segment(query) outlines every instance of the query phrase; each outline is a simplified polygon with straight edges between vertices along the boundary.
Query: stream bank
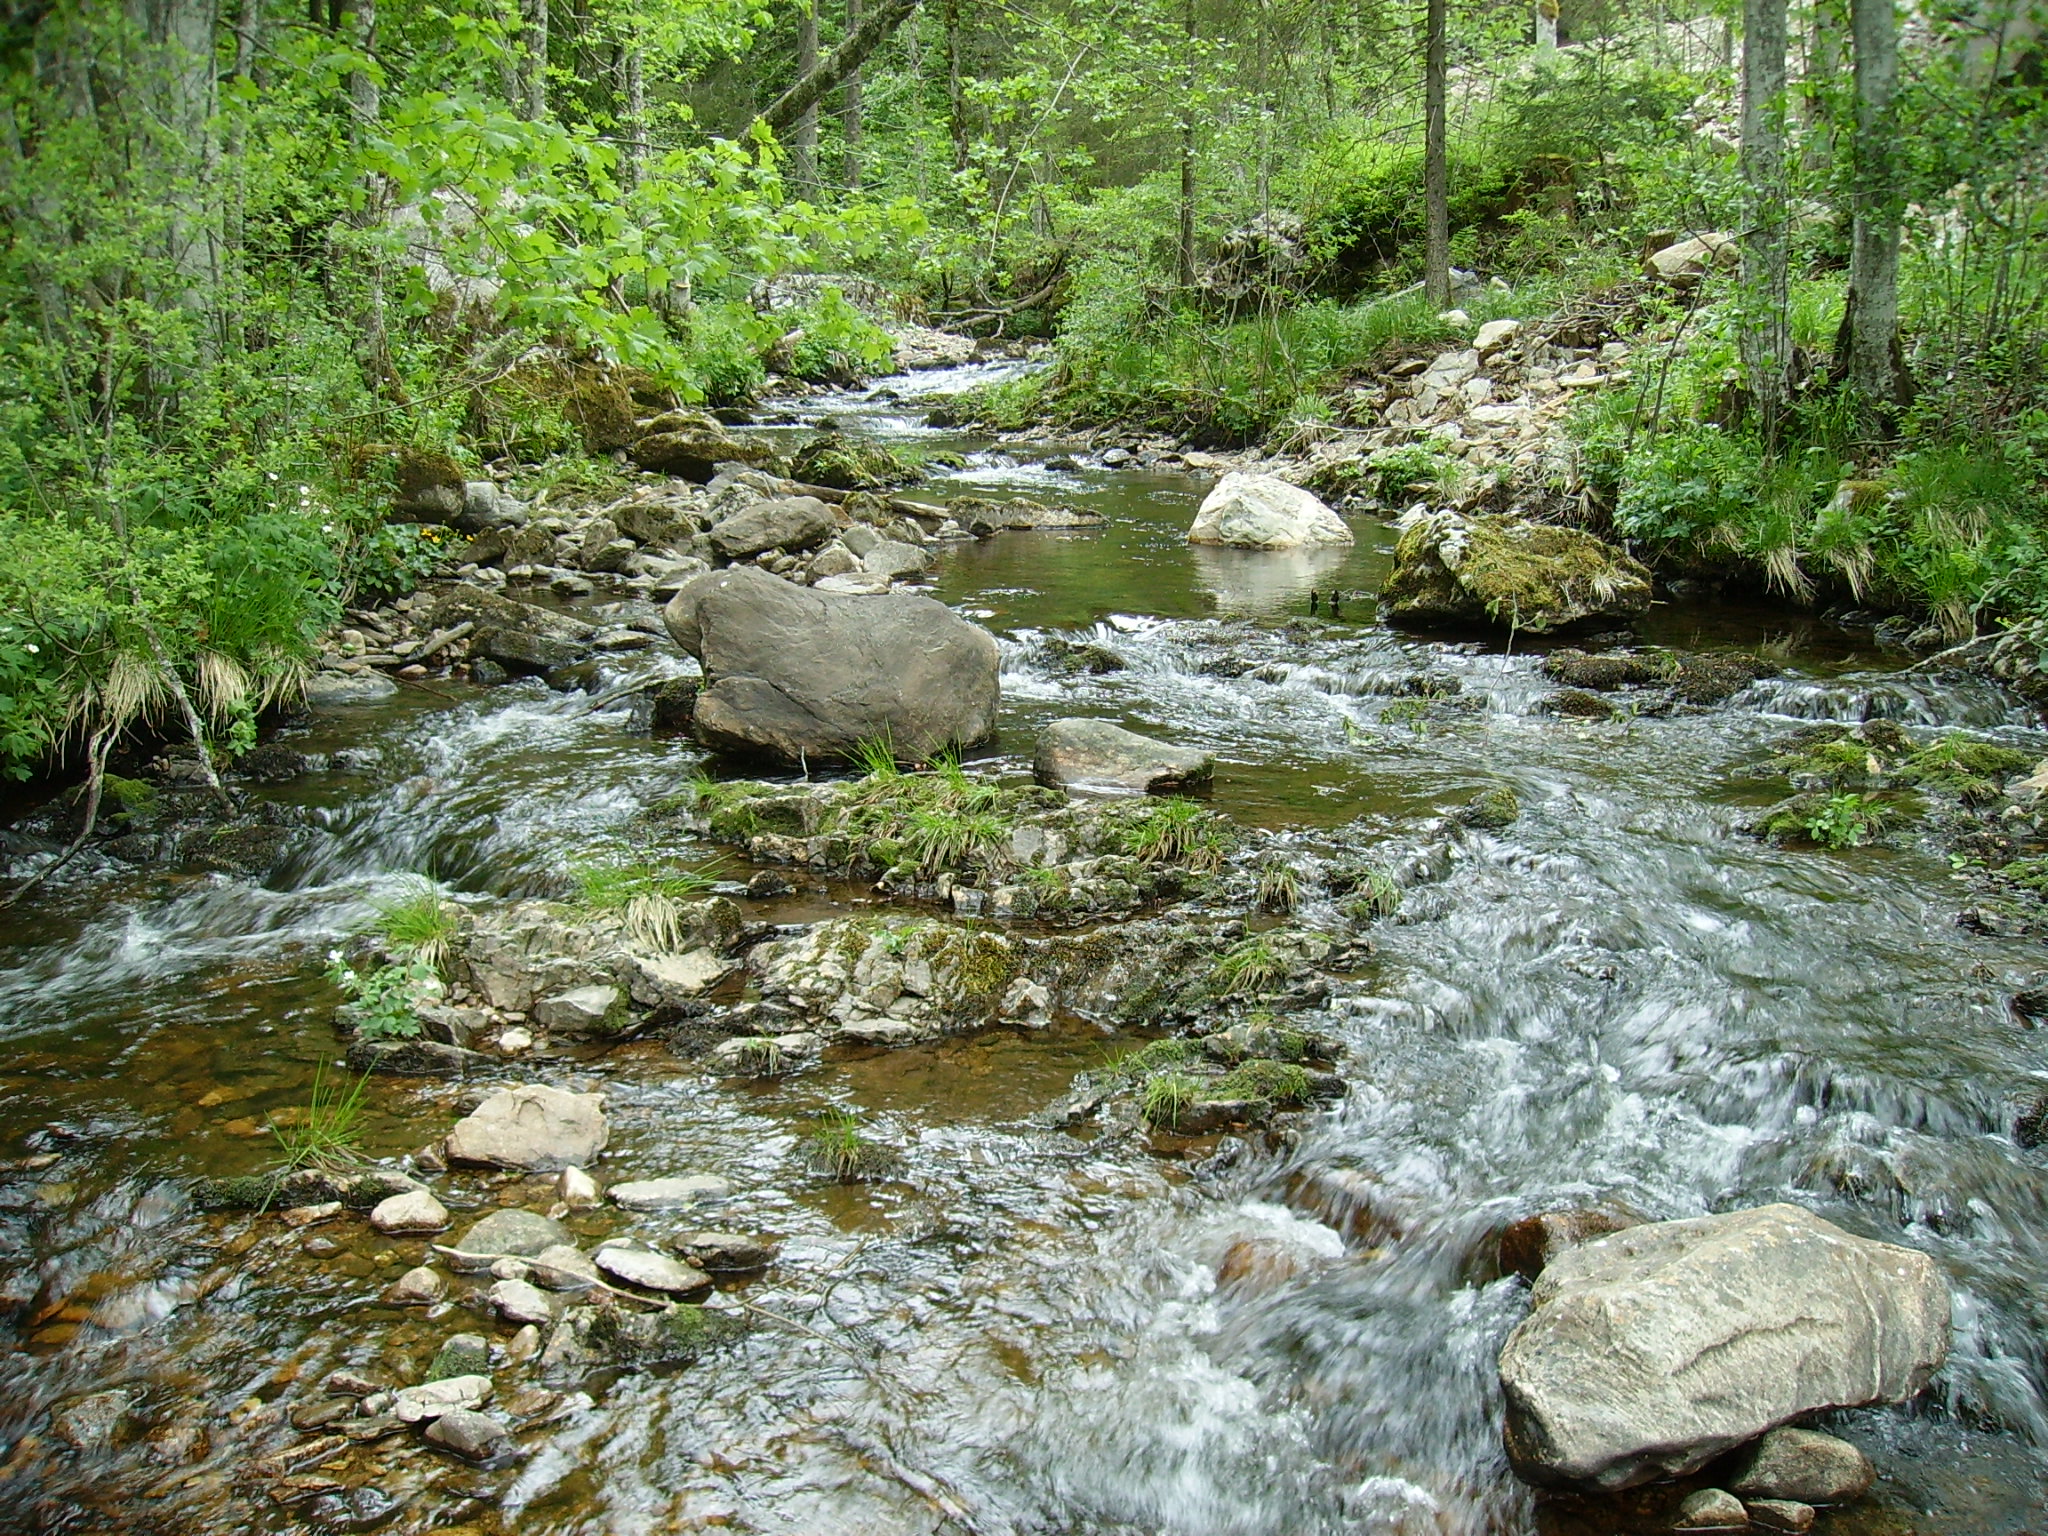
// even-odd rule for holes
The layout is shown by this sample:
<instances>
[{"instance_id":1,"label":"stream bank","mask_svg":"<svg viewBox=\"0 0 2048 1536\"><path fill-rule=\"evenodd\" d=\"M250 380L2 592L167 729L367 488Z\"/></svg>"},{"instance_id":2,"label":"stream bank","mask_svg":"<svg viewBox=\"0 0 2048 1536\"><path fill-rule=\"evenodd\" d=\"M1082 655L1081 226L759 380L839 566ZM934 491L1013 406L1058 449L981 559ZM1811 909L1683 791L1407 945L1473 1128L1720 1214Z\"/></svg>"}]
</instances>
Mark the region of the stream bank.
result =
<instances>
[{"instance_id":1,"label":"stream bank","mask_svg":"<svg viewBox=\"0 0 2048 1536\"><path fill-rule=\"evenodd\" d=\"M1299 556L1188 549L1183 532L1206 482L1179 467L1072 469L1071 445L1006 446L917 428L895 385L805 403L855 434L962 455L926 494L1028 497L1098 511L1101 527L933 543L925 586L1002 637L1003 715L964 778L1021 797L1038 728L1073 714L1114 720L1219 759L1207 810L1240 841L1204 870L1102 843L1131 809L1001 801L1006 831L1070 835L1138 868L1066 874L1077 908L993 919L1000 878L876 887L882 858L783 844L858 788L845 780L712 790L713 801L780 800L766 824L714 826L693 743L656 731L663 686L688 677L652 606L676 571L505 573L579 653L512 659L522 676L487 688L456 678L322 708L276 741L252 819L279 835L238 871L97 854L8 924L6 1123L11 1254L10 1485L48 1528L579 1530L724 1523L769 1530L1571 1531L1660 1526L1663 1504L1538 1499L1506 1470L1493 1363L1528 1294L1497 1262L1498 1235L1523 1216L1614 1201L1659 1218L1787 1200L1934 1256L1961 1298L1951 1362L1919 1410L1838 1416L1883 1472L1872 1501L1823 1515L1820 1530L2016 1532L2040 1518L2039 1161L2021 1122L2047 1076L2021 1002L2043 983L2035 940L1956 913L1980 903L1918 820L1888 843L1833 853L1758 840L1743 829L1795 785L1757 777L1802 726L1893 722L1916 751L1951 734L2041 757L2034 712L1989 680L1918 670L1864 631L1737 605L1660 604L1621 654L1766 658L1772 672L1695 703L1655 666L1611 689L1573 672L1609 714L1554 713L1565 647L1388 631L1362 601L1310 618L1308 591L1377 592L1393 530L1359 521L1356 546ZM721 885L682 897L726 971L649 1005L623 1034L537 1019L540 992L491 994L474 966L446 1008L474 1010L463 1077L377 1076L367 1094L363 1151L433 1187L448 1234L379 1233L344 1190L324 1217L193 1209L194 1180L262 1173L337 1040L325 960L420 872L442 882L476 936L559 915L573 864L644 857L648 842ZM706 1271L729 1334L568 1370L528 1357L492 1274L465 1275L432 1252L493 1211L557 1209L567 1235L701 1257L707 1229L774 1243L766 1270ZM434 1169L420 1154L498 1088L527 1080L606 1097L602 1186L702 1177L686 1205L574 1204L557 1170ZM460 1334L478 1334L517 1452L481 1470L404 1432L358 1443L321 1417L335 1372L400 1388ZM1120 1062L1165 1026L1201 1053L1172 1066L1206 1085L1252 1059L1340 1077L1345 1091L1209 1130L1147 1123ZM1111 971L1092 953L1065 989L1052 971L905 987L914 966L967 949L1056 953L1102 932L1191 986L1125 1019L1087 990ZM879 1161L851 1183L819 1151L847 1111ZM425 1307L389 1305L389 1288L432 1260L449 1291ZM404 610L419 643L466 622L425 599ZM722 1046L803 1035L773 1060L721 1061ZM1215 974L1240 945L1269 951L1278 972ZM896 996L834 1016L853 979ZM1514 814L1469 815L1472 801L1506 790ZM1003 1015L1020 975L1048 992ZM592 516L548 538L590 549Z\"/></svg>"}]
</instances>

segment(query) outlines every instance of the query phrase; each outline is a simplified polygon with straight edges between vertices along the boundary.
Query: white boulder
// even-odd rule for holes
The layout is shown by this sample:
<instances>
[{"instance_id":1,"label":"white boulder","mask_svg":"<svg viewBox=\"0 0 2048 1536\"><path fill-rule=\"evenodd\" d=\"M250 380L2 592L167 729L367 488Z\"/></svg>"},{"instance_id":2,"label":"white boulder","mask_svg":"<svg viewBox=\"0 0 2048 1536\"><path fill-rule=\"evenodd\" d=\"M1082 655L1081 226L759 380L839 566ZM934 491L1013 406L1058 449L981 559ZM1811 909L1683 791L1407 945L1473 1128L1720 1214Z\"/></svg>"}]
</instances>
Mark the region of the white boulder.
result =
<instances>
[{"instance_id":1,"label":"white boulder","mask_svg":"<svg viewBox=\"0 0 2048 1536\"><path fill-rule=\"evenodd\" d=\"M1257 549L1285 549L1323 545L1349 545L1355 541L1349 528L1335 512L1309 492L1275 477L1235 472L1225 475L1202 503L1187 537L1190 543Z\"/></svg>"}]
</instances>

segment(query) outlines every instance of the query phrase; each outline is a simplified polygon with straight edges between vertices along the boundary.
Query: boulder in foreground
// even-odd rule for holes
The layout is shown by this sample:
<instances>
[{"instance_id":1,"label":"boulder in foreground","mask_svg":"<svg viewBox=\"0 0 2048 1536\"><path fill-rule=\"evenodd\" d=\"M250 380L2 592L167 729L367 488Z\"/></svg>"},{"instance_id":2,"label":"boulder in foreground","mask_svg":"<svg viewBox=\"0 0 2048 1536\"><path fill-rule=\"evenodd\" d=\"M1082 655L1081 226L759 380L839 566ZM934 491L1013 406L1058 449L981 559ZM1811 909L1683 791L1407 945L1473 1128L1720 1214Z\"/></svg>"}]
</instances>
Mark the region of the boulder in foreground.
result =
<instances>
[{"instance_id":1,"label":"boulder in foreground","mask_svg":"<svg viewBox=\"0 0 2048 1536\"><path fill-rule=\"evenodd\" d=\"M1206 783L1213 777L1214 761L1212 754L1156 741L1101 720L1070 718L1051 722L1038 734L1033 769L1039 782L1050 787L1099 792L1138 794L1179 790Z\"/></svg>"},{"instance_id":2,"label":"boulder in foreground","mask_svg":"<svg viewBox=\"0 0 2048 1536\"><path fill-rule=\"evenodd\" d=\"M1311 493L1276 477L1234 472L1225 475L1203 501L1187 537L1190 543L1256 549L1283 549L1324 545L1350 545L1355 539L1343 519Z\"/></svg>"},{"instance_id":3,"label":"boulder in foreground","mask_svg":"<svg viewBox=\"0 0 2048 1536\"><path fill-rule=\"evenodd\" d=\"M902 759L923 759L949 745L969 745L993 733L999 699L999 650L992 636L932 599L906 594L851 596L798 587L754 567L736 567L695 577L670 601L663 618L672 636L704 667L707 683L698 698L693 725L698 740L717 750L794 762L848 756L863 742L887 741Z\"/></svg>"},{"instance_id":4,"label":"boulder in foreground","mask_svg":"<svg viewBox=\"0 0 2048 1536\"><path fill-rule=\"evenodd\" d=\"M1689 1471L1779 1425L1824 1409L1900 1401L1922 1389L1946 1357L1950 1317L1948 1283L1929 1256L1904 1247L1858 1238L1797 1207L1780 1204L1725 1215L1638 1226L1554 1256L1534 1288L1531 1314L1511 1335L1500 1358L1510 1460L1527 1481L1612 1490Z\"/></svg>"},{"instance_id":5,"label":"boulder in foreground","mask_svg":"<svg viewBox=\"0 0 2048 1536\"><path fill-rule=\"evenodd\" d=\"M1493 624L1540 635L1594 620L1627 620L1648 610L1653 593L1649 571L1624 552L1585 532L1497 515L1470 517L1442 510L1409 522L1400 537L1383 594L1392 619L1416 623L1444 622Z\"/></svg>"}]
</instances>

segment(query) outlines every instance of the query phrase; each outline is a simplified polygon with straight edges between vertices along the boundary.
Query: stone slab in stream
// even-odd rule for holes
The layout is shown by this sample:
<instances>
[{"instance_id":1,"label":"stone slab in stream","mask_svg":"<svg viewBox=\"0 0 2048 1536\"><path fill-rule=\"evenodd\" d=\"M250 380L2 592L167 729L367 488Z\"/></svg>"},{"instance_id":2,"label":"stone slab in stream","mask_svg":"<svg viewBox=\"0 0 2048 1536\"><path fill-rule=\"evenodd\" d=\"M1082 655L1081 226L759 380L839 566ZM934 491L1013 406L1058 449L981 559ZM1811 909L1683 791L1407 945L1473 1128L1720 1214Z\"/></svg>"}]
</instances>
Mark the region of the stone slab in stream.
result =
<instances>
[{"instance_id":1,"label":"stone slab in stream","mask_svg":"<svg viewBox=\"0 0 2048 1536\"><path fill-rule=\"evenodd\" d=\"M1354 543L1354 536L1342 518L1310 492L1272 476L1235 472L1225 475L1203 501L1187 536L1189 543L1269 550Z\"/></svg>"},{"instance_id":2,"label":"stone slab in stream","mask_svg":"<svg viewBox=\"0 0 2048 1536\"><path fill-rule=\"evenodd\" d=\"M607 1136L602 1093L577 1094L543 1085L527 1085L494 1093L450 1132L446 1142L446 1154L452 1162L547 1171L588 1164L605 1148Z\"/></svg>"},{"instance_id":3,"label":"stone slab in stream","mask_svg":"<svg viewBox=\"0 0 2048 1536\"><path fill-rule=\"evenodd\" d=\"M1210 781L1215 765L1213 754L1160 742L1101 720L1071 718L1053 721L1040 731L1034 753L1034 775L1042 785L1086 792L1139 794L1183 789Z\"/></svg>"},{"instance_id":4,"label":"stone slab in stream","mask_svg":"<svg viewBox=\"0 0 2048 1536\"><path fill-rule=\"evenodd\" d=\"M970 745L992 734L999 700L999 648L991 635L931 599L905 594L852 598L799 587L753 567L736 567L692 579L667 606L663 619L679 645L701 661L709 684L698 697L693 727L699 741L714 749L796 762L848 755L864 742L887 741L901 757L924 758L949 745Z\"/></svg>"},{"instance_id":5,"label":"stone slab in stream","mask_svg":"<svg viewBox=\"0 0 2048 1536\"><path fill-rule=\"evenodd\" d=\"M1500 1356L1510 1460L1525 1480L1612 1490L1689 1471L1785 1422L1825 1409L1902 1401L1922 1389L1947 1356L1950 1311L1948 1282L1931 1258L1915 1250L1856 1237L1798 1207L1780 1204L1718 1216L1641 1225L1553 1256L1533 1290L1531 1313L1510 1337Z\"/></svg>"}]
</instances>

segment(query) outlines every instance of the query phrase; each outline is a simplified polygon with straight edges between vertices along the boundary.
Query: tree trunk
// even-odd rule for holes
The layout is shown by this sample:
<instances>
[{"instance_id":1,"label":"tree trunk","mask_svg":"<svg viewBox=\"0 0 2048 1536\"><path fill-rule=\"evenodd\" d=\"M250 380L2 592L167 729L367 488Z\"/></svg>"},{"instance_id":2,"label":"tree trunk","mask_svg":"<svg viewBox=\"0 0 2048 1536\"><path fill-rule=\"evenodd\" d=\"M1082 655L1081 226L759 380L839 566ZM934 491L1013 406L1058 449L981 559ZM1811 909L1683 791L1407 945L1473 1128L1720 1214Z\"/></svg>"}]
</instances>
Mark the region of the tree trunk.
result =
<instances>
[{"instance_id":1,"label":"tree trunk","mask_svg":"<svg viewBox=\"0 0 2048 1536\"><path fill-rule=\"evenodd\" d=\"M1535 13L1535 46L1539 52L1553 52L1558 48L1560 7L1559 0L1536 0Z\"/></svg>"},{"instance_id":2,"label":"tree trunk","mask_svg":"<svg viewBox=\"0 0 2048 1536\"><path fill-rule=\"evenodd\" d=\"M792 127L827 94L840 84L872 54L915 9L919 0L883 0L830 54L798 79L759 116L758 121L779 133Z\"/></svg>"},{"instance_id":3,"label":"tree trunk","mask_svg":"<svg viewBox=\"0 0 2048 1536\"><path fill-rule=\"evenodd\" d=\"M1787 31L1786 0L1744 0L1742 78L1741 166L1747 227L1743 240L1743 300L1738 320L1738 346L1766 444L1775 445L1789 394L1791 355L1788 310L1788 212L1784 156Z\"/></svg>"},{"instance_id":4,"label":"tree trunk","mask_svg":"<svg viewBox=\"0 0 2048 1536\"><path fill-rule=\"evenodd\" d=\"M364 239L362 256L365 266L365 293L362 323L362 362L365 378L374 392L402 399L405 394L392 359L386 315L383 263L372 239ZM381 94L375 75L366 69L350 70L346 83L352 120L351 139L360 149L381 114ZM351 43L367 62L376 59L376 0L343 0L340 19ZM355 222L364 235L379 228L388 214L383 179L369 174L364 179L364 202Z\"/></svg>"},{"instance_id":5,"label":"tree trunk","mask_svg":"<svg viewBox=\"0 0 2048 1536\"><path fill-rule=\"evenodd\" d=\"M1426 226L1424 288L1431 303L1446 308L1451 300L1446 123L1447 29L1447 0L1427 0L1425 52L1425 99L1426 113L1424 179Z\"/></svg>"},{"instance_id":6,"label":"tree trunk","mask_svg":"<svg viewBox=\"0 0 2048 1536\"><path fill-rule=\"evenodd\" d=\"M211 0L145 0L139 18L156 57L148 109L158 125L166 213L166 255L178 290L164 297L187 311L210 316L217 296L219 260L218 206L213 191L219 168L219 150L214 135L216 108L215 7Z\"/></svg>"},{"instance_id":7,"label":"tree trunk","mask_svg":"<svg viewBox=\"0 0 2048 1536\"><path fill-rule=\"evenodd\" d=\"M1901 216L1894 169L1896 128L1894 105L1898 67L1895 0L1850 0L1856 103L1852 168L1853 217L1849 287L1836 345L1836 375L1884 412L1910 400L1913 386L1903 358L1898 328L1898 271Z\"/></svg>"},{"instance_id":8,"label":"tree trunk","mask_svg":"<svg viewBox=\"0 0 2048 1536\"><path fill-rule=\"evenodd\" d=\"M960 12L959 0L943 0L942 15L947 72L948 125L953 148L953 165L956 173L965 171L969 162L970 135L966 112L963 82Z\"/></svg>"},{"instance_id":9,"label":"tree trunk","mask_svg":"<svg viewBox=\"0 0 2048 1536\"><path fill-rule=\"evenodd\" d=\"M538 121L548 116L548 89L547 76L550 42L550 0L520 0L521 31L519 112L529 121Z\"/></svg>"},{"instance_id":10,"label":"tree trunk","mask_svg":"<svg viewBox=\"0 0 2048 1536\"><path fill-rule=\"evenodd\" d=\"M620 91L624 104L623 136L624 142L621 160L622 182L628 190L636 189L644 179L649 151L647 136L646 102L642 55L636 43L624 42L620 49Z\"/></svg>"},{"instance_id":11,"label":"tree trunk","mask_svg":"<svg viewBox=\"0 0 2048 1536\"><path fill-rule=\"evenodd\" d=\"M848 192L859 192L862 183L861 142L864 127L863 80L861 68L857 67L848 76L843 88L841 110L842 135L844 144L843 183ZM846 0L846 23L849 34L857 32L861 21L861 0Z\"/></svg>"},{"instance_id":12,"label":"tree trunk","mask_svg":"<svg viewBox=\"0 0 2048 1536\"><path fill-rule=\"evenodd\" d=\"M817 187L818 112L814 99L797 112L789 141L791 180L803 195L813 195ZM797 76L799 83L815 74L819 62L816 0L800 0L797 43Z\"/></svg>"},{"instance_id":13,"label":"tree trunk","mask_svg":"<svg viewBox=\"0 0 2048 1536\"><path fill-rule=\"evenodd\" d=\"M1182 288L1191 288L1195 283L1196 254L1195 241L1196 155L1195 91L1196 85L1197 19L1194 0L1185 0L1184 13L1186 55L1182 81L1183 93L1179 116L1180 140L1179 164L1180 176L1177 254L1177 277Z\"/></svg>"},{"instance_id":14,"label":"tree trunk","mask_svg":"<svg viewBox=\"0 0 2048 1536\"><path fill-rule=\"evenodd\" d=\"M1808 171L1822 171L1833 162L1836 148L1830 96L1844 65L1842 38L1846 21L1838 0L1812 0L1811 21L1805 64L1801 108L1807 131L1801 161Z\"/></svg>"}]
</instances>

